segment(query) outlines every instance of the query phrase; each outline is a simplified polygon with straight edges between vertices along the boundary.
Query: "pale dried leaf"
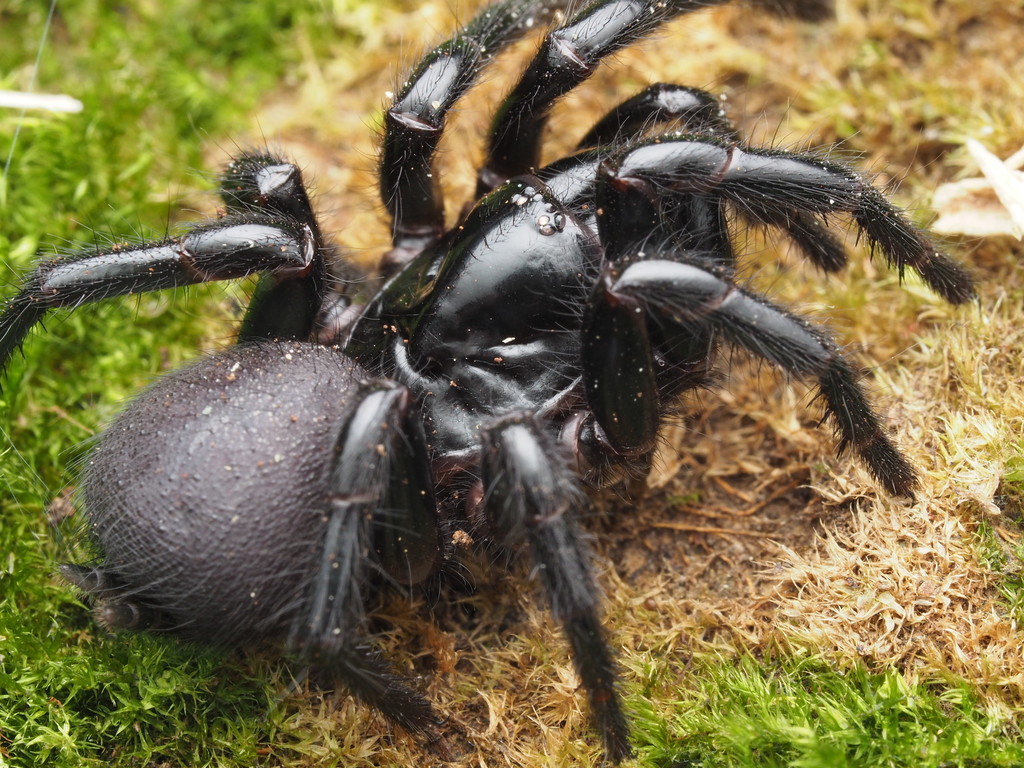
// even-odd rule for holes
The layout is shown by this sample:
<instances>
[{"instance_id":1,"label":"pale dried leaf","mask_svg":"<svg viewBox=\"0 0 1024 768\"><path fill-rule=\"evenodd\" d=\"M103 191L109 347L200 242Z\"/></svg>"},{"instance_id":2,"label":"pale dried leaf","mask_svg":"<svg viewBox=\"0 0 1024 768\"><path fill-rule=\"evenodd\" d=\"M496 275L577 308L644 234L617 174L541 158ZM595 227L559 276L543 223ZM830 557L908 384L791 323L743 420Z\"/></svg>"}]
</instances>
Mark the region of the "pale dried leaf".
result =
<instances>
[{"instance_id":1,"label":"pale dried leaf","mask_svg":"<svg viewBox=\"0 0 1024 768\"><path fill-rule=\"evenodd\" d=\"M1011 235L1020 241L1024 232L1024 173L1016 169L1024 159L1024 151L1017 153L1006 161L1002 161L974 139L968 139L965 145L984 176L966 179L940 186L935 192L934 205L940 215L932 227L934 231L944 234L960 234L983 237L998 235Z\"/></svg>"}]
</instances>

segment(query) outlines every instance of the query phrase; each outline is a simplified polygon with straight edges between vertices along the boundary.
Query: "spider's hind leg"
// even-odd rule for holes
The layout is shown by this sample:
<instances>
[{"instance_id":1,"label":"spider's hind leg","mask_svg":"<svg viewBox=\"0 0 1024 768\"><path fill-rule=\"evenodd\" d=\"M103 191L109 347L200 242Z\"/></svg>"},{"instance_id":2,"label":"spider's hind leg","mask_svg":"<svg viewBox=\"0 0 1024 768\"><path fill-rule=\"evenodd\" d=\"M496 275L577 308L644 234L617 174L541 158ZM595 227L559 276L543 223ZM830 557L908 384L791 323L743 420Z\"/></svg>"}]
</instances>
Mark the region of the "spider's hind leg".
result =
<instances>
[{"instance_id":1,"label":"spider's hind leg","mask_svg":"<svg viewBox=\"0 0 1024 768\"><path fill-rule=\"evenodd\" d=\"M132 597L128 587L109 571L100 566L85 566L74 564L62 564L59 568L60 574L71 584L82 591L91 600L96 621L105 629L139 631L166 627L166 618L160 610Z\"/></svg>"},{"instance_id":2,"label":"spider's hind leg","mask_svg":"<svg viewBox=\"0 0 1024 768\"><path fill-rule=\"evenodd\" d=\"M357 406L340 430L329 476L324 538L319 564L306 597L306 603L292 629L289 643L301 659L331 674L348 687L351 692L409 731L432 734L438 719L430 703L392 672L364 638L366 619L366 593L375 577L403 587L424 582L434 571L441 556L438 522L425 448L408 414L408 391L383 379L363 386Z\"/></svg>"}]
</instances>

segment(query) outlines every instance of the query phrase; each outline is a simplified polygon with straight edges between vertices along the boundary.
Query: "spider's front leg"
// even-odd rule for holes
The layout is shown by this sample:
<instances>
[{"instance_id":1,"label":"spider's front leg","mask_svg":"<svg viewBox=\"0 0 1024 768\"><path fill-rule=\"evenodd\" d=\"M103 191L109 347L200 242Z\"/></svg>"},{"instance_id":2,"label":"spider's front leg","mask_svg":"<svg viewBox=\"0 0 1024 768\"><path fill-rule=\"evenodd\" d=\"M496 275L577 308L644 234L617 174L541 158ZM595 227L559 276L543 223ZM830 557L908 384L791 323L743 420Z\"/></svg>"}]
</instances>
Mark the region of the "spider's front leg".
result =
<instances>
[{"instance_id":1,"label":"spider's front leg","mask_svg":"<svg viewBox=\"0 0 1024 768\"><path fill-rule=\"evenodd\" d=\"M449 111L474 83L482 70L500 51L528 32L564 2L554 0L502 0L487 6L453 37L433 49L408 76L385 113L380 168L380 189L382 200L392 219L392 248L382 259L381 271L386 274L393 273L438 239L445 230L443 193L433 165Z\"/></svg>"},{"instance_id":2,"label":"spider's front leg","mask_svg":"<svg viewBox=\"0 0 1024 768\"><path fill-rule=\"evenodd\" d=\"M585 322L583 336L584 381L589 403L611 447L617 453L630 455L653 448L661 416L660 389L654 350L647 332L652 320L671 330L680 341L713 333L795 375L815 378L827 412L839 437L839 451L852 446L889 493L912 496L916 481L914 470L885 433L852 368L833 343L819 328L697 265L685 261L693 255L674 253L635 262L621 271L609 264L600 277Z\"/></svg>"},{"instance_id":3,"label":"spider's front leg","mask_svg":"<svg viewBox=\"0 0 1024 768\"><path fill-rule=\"evenodd\" d=\"M495 422L484 431L482 457L485 512L490 530L503 545L511 548L527 545L546 593L554 617L561 623L572 649L574 664L589 698L593 718L600 731L609 761L617 764L631 755L627 723L618 694L615 664L601 624L598 591L573 517L582 502L582 494L569 462L534 417L527 414L515 414Z\"/></svg>"},{"instance_id":4,"label":"spider's front leg","mask_svg":"<svg viewBox=\"0 0 1024 768\"><path fill-rule=\"evenodd\" d=\"M963 303L974 297L973 281L963 266L942 253L887 200L883 194L850 170L808 155L743 147L731 142L687 136L666 136L641 143L604 162L598 170L597 205L603 215L598 218L599 230L612 262L628 260L636 244L645 241L652 225L658 223L659 198L676 195L728 200L747 218L774 226L789 219L793 210L816 219L834 213L848 213L902 277L907 266L917 272L928 286L953 305Z\"/></svg>"},{"instance_id":5,"label":"spider's front leg","mask_svg":"<svg viewBox=\"0 0 1024 768\"><path fill-rule=\"evenodd\" d=\"M112 297L242 277L261 272L271 272L286 276L302 276L313 267L317 254L315 237L308 224L281 216L248 214L233 216L196 226L183 235L154 243L116 245L108 249L93 249L42 262L24 281L20 291L8 301L0 318L0 370L33 327L53 308L70 308Z\"/></svg>"},{"instance_id":6,"label":"spider's front leg","mask_svg":"<svg viewBox=\"0 0 1024 768\"><path fill-rule=\"evenodd\" d=\"M739 138L735 127L725 118L721 102L707 91L686 86L667 83L655 83L614 107L595 123L577 145L578 149L602 146L611 147L638 139L660 126L675 124L684 132L711 135L734 140Z\"/></svg>"},{"instance_id":7,"label":"spider's front leg","mask_svg":"<svg viewBox=\"0 0 1024 768\"><path fill-rule=\"evenodd\" d=\"M638 140L663 126L676 132L717 138L730 144L743 144L738 130L726 116L719 100L706 91L679 85L660 83L650 86L611 110L594 126L580 142L581 147L604 145L610 147ZM706 243L679 242L680 247L722 253L722 264L733 264L723 199L703 195L686 195L678 194L659 200L663 210L661 216L672 229L671 235L678 241L678 233L685 233L688 238L701 237ZM758 220L784 231L791 241L816 265L827 272L838 271L846 265L847 259L843 245L814 214L791 208L784 212L762 211Z\"/></svg>"},{"instance_id":8,"label":"spider's front leg","mask_svg":"<svg viewBox=\"0 0 1024 768\"><path fill-rule=\"evenodd\" d=\"M552 30L544 39L538 52L517 84L499 107L491 126L487 156L478 174L477 197L481 196L513 176L536 172L539 167L543 132L552 109L559 99L582 83L592 74L603 59L657 30L664 23L678 16L721 4L729 0L599 0L586 5L559 28ZM808 20L820 20L828 15L828 0L758 0L755 4ZM643 104L631 104L626 110L643 110Z\"/></svg>"},{"instance_id":9,"label":"spider's front leg","mask_svg":"<svg viewBox=\"0 0 1024 768\"><path fill-rule=\"evenodd\" d=\"M537 54L517 84L500 106L492 123L487 156L478 174L477 197L481 196L514 176L535 172L539 166L543 131L552 108L557 100L586 80L595 70L601 60L651 32L670 19L711 5L719 4L726 0L602 0L588 5L564 24L546 35Z\"/></svg>"}]
</instances>

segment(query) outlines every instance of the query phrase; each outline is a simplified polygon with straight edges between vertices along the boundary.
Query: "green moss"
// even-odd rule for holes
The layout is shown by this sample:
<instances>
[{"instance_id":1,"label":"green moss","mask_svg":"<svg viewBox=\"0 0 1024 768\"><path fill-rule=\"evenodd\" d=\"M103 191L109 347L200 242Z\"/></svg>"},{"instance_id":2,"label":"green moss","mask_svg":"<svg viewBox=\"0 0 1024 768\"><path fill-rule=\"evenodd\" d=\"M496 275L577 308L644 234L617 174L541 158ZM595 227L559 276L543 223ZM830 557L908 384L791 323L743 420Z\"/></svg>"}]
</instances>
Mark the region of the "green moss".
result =
<instances>
[{"instance_id":1,"label":"green moss","mask_svg":"<svg viewBox=\"0 0 1024 768\"><path fill-rule=\"evenodd\" d=\"M1024 537L1020 536L1020 526L1012 523L1001 523L1005 532L1009 527L1009 536L1001 536L991 522L982 520L975 530L976 549L979 560L994 577L994 585L1004 603L1005 611L1019 627L1024 623ZM1002 499L1010 499L1010 495L1004 495ZM1021 514L1018 506L1016 514ZM1009 500L1008 504L1018 503Z\"/></svg>"},{"instance_id":2,"label":"green moss","mask_svg":"<svg viewBox=\"0 0 1024 768\"><path fill-rule=\"evenodd\" d=\"M997 493L997 499L1005 514L1018 523L1024 521L1024 445L1018 443L1015 447L1014 453L1007 460Z\"/></svg>"},{"instance_id":3,"label":"green moss","mask_svg":"<svg viewBox=\"0 0 1024 768\"><path fill-rule=\"evenodd\" d=\"M801 660L786 656L760 661L747 656L737 660L702 656L687 667L686 684L663 689L653 705L647 697L633 701L641 763L650 766L724 766L830 768L845 766L950 766L1019 766L1024 756L1016 725L1002 721L979 706L967 686L910 686L896 670L872 673L859 666L844 673L815 660ZM670 702L660 698L671 693Z\"/></svg>"},{"instance_id":4,"label":"green moss","mask_svg":"<svg viewBox=\"0 0 1024 768\"><path fill-rule=\"evenodd\" d=\"M273 726L266 717L274 711L265 680L247 679L210 651L143 636L98 643L81 628L87 623L82 612L69 605L51 615L55 626L45 635L26 628L7 627L6 641L12 652L6 654L1 675L0 714L10 765L31 766L144 765L166 761L176 765L251 765ZM78 624L81 641L68 643L67 631Z\"/></svg>"},{"instance_id":5,"label":"green moss","mask_svg":"<svg viewBox=\"0 0 1024 768\"><path fill-rule=\"evenodd\" d=\"M75 549L74 521L55 532L47 522L47 507L73 479L73 469L99 425L147 378L193 354L204 344L229 338L234 313L223 286L99 305L77 313L55 313L11 363L0 392L0 766L173 765L252 765L274 729L274 687L266 673L210 651L154 637L105 637L86 610L52 572ZM316 2L221 4L183 0L171 3L85 2L61 3L43 53L35 91L71 94L85 104L80 114L0 111L0 161L12 157L0 189L0 280L12 286L37 258L84 243L162 236L179 199L210 187L195 170L203 165L201 151L208 138L228 131L295 62L295 37L312 28L322 10ZM45 18L45 4L15 1L0 12L0 89L27 90Z\"/></svg>"}]
</instances>

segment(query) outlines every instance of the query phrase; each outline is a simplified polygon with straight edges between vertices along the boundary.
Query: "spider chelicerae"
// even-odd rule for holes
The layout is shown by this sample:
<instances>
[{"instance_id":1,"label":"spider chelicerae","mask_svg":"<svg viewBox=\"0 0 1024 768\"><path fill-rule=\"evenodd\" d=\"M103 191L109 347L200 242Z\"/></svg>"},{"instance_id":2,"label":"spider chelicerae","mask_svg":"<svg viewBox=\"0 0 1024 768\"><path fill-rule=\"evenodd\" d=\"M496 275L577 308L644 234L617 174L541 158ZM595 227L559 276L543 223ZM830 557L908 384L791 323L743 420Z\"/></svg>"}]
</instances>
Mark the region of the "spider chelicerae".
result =
<instances>
[{"instance_id":1,"label":"spider chelicerae","mask_svg":"<svg viewBox=\"0 0 1024 768\"><path fill-rule=\"evenodd\" d=\"M0 365L48 311L126 294L259 275L235 346L161 378L138 396L100 437L85 466L79 497L97 559L61 568L65 576L94 599L101 622L115 628L164 630L225 646L283 636L290 654L325 671L396 724L434 739L440 723L432 705L374 651L366 621L374 592L389 585L406 589L431 581L455 559L461 541L504 551L534 563L555 618L563 628L609 759L616 763L631 753L614 660L601 624L598 592L576 522L590 488L648 472L660 427L683 393L708 384L723 345L738 347L816 385L842 448L854 450L888 493L912 495L915 472L888 437L847 360L823 329L736 283L732 221L779 228L822 271L842 269L846 253L823 219L847 214L900 274L909 267L945 300L960 304L974 295L970 277L857 173L816 156L747 146L724 116L718 100L695 88L657 83L614 107L581 139L575 154L541 165L541 139L551 106L589 76L602 59L677 16L718 2L602 0L562 16L495 115L473 207L449 229L434 163L448 113L498 52L559 9L543 0L505 0L487 7L415 66L387 109L378 178L393 237L373 290L323 234L297 166L266 151L246 151L228 165L219 183L227 214L164 240L73 253L39 263L0 315Z\"/></svg>"}]
</instances>

